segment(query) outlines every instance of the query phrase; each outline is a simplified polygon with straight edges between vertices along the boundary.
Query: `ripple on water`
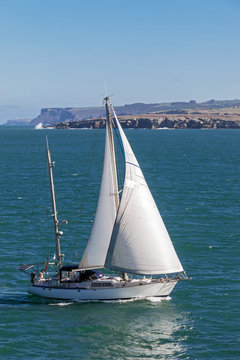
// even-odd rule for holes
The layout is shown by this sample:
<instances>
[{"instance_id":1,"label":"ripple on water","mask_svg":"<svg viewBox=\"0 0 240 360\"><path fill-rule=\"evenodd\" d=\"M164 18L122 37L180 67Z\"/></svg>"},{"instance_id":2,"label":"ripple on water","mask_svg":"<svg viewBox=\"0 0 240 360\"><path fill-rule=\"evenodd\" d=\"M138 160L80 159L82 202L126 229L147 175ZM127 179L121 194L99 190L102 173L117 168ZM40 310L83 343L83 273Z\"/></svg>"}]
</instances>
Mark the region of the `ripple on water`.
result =
<instances>
[{"instance_id":1,"label":"ripple on water","mask_svg":"<svg viewBox=\"0 0 240 360\"><path fill-rule=\"evenodd\" d=\"M48 134L53 158L56 163L54 173L59 219L68 219L68 224L63 227L62 250L68 260L79 260L89 236L96 208L102 161L104 131L57 132L7 129L2 128L0 134L0 167L1 197L0 208L1 274L0 303L1 357L8 359L93 359L129 360L138 359L239 359L239 301L240 293L239 280L240 264L239 231L240 227L239 208L240 150L239 141L240 131L223 131L126 131L145 175L182 263L192 280L179 283L171 295L172 301L164 301L153 299L122 302L81 303L38 298L27 294L28 280L23 273L16 270L19 264L44 261L55 252L51 217L46 210L50 204L45 153L45 135Z\"/></svg>"}]
</instances>

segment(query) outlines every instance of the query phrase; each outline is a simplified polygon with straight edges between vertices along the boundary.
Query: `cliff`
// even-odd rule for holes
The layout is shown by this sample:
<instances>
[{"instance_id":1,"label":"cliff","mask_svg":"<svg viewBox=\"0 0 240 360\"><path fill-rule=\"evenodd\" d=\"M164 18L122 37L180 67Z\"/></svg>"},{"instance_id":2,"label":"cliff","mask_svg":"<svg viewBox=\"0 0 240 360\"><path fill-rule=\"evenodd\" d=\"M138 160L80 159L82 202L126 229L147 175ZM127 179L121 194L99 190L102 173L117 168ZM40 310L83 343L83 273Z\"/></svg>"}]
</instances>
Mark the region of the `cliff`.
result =
<instances>
[{"instance_id":1,"label":"cliff","mask_svg":"<svg viewBox=\"0 0 240 360\"><path fill-rule=\"evenodd\" d=\"M11 125L9 126L16 125L21 125L25 126L27 125L31 125L31 121L33 120L30 119L16 119L12 120L7 120L7 122L3 124L3 126L7 126Z\"/></svg>"},{"instance_id":2,"label":"cliff","mask_svg":"<svg viewBox=\"0 0 240 360\"><path fill-rule=\"evenodd\" d=\"M179 112L173 111L150 114L141 114L129 116L128 115L122 116L118 116L119 119L123 128L140 129L138 128L155 129L167 128L174 129L240 129L240 109L234 109L229 109L229 112L217 111L219 112L199 111L189 111ZM95 129L101 129L105 127L105 119L98 117L99 118L77 121L73 120L55 123L54 126L57 129L86 128Z\"/></svg>"},{"instance_id":3,"label":"cliff","mask_svg":"<svg viewBox=\"0 0 240 360\"><path fill-rule=\"evenodd\" d=\"M210 111L216 109L221 111L225 108L236 107L240 107L240 100L210 100L206 102L198 103L193 99L188 102L155 103L149 104L141 103L127 104L123 106L115 106L116 113L120 116L130 116L130 118L139 114L147 114L147 118L151 114L166 114L167 118L171 114L179 116L183 114L186 114L192 111L198 111L202 112L206 110ZM81 108L43 108L40 115L31 121L31 125L36 125L40 123L46 126L61 122L69 122L74 121L74 122L99 118L103 118L105 115L104 107L85 107Z\"/></svg>"}]
</instances>

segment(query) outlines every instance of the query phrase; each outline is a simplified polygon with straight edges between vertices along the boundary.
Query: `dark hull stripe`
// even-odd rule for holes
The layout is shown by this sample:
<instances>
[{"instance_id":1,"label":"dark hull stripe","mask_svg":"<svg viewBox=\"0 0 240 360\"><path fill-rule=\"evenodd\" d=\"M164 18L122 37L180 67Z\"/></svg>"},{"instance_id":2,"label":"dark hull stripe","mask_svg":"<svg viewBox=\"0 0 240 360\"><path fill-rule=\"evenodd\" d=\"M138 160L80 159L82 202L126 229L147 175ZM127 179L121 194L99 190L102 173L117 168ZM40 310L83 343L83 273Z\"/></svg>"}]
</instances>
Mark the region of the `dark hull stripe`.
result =
<instances>
[{"instance_id":1,"label":"dark hull stripe","mask_svg":"<svg viewBox=\"0 0 240 360\"><path fill-rule=\"evenodd\" d=\"M47 296L46 298L50 298L55 300L76 301L90 301L94 302L95 301L109 301L126 300L130 300L134 299L143 300L148 296L144 297L134 297L122 298L98 299L73 299L59 298ZM170 295L162 295L160 296L149 296L152 297L161 298L165 298L169 296ZM40 295L35 295L37 296L39 296ZM36 294L32 294L34 295Z\"/></svg>"}]
</instances>

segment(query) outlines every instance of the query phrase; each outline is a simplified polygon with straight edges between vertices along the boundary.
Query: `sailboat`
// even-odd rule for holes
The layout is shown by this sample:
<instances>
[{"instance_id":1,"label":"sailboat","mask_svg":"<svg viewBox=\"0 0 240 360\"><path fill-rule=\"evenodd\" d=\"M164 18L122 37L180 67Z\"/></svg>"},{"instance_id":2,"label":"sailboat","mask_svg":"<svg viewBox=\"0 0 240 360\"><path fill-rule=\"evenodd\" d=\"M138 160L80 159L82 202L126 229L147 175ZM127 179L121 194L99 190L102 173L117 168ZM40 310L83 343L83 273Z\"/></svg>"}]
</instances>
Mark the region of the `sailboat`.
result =
<instances>
[{"instance_id":1,"label":"sailboat","mask_svg":"<svg viewBox=\"0 0 240 360\"><path fill-rule=\"evenodd\" d=\"M59 230L52 169L53 169L49 147L47 142L47 154L56 244L56 254L53 260L46 262L41 272L38 265L21 265L19 269L29 274L31 278L30 293L36 295L49 298L72 300L108 300L131 299L154 297L167 298L179 280L188 279L176 253L170 238L138 162L121 126L109 97L105 97L106 119L106 128L104 157L102 177L96 214L89 239L80 262L72 265L64 264L64 256L61 252L60 241L62 234ZM124 181L120 190L117 172L115 150L116 137L113 132L116 132L124 160ZM50 276L51 269L54 273ZM109 270L108 275L105 270Z\"/></svg>"}]
</instances>

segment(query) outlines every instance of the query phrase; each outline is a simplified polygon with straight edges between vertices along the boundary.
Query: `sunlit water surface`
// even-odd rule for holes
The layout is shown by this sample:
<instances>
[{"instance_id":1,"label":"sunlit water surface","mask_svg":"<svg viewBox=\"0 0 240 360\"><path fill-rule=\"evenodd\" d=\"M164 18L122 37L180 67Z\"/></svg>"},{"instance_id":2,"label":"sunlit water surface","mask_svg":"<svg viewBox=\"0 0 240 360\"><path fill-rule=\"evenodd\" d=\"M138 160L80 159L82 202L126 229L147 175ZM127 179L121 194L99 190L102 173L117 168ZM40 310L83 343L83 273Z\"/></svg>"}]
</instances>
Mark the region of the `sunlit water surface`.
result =
<instances>
[{"instance_id":1,"label":"sunlit water surface","mask_svg":"<svg viewBox=\"0 0 240 360\"><path fill-rule=\"evenodd\" d=\"M139 130L126 132L143 170L182 263L192 280L178 284L169 299L162 301L154 299L116 302L82 302L46 300L27 294L28 278L17 270L18 264L44 261L55 252L52 222L49 210L50 202L45 150L45 136L48 135L53 160L57 162L54 172L59 219L67 219L69 223L63 227L62 250L66 255L66 261L77 261L81 256L91 228L96 206L102 166L102 156L104 145L104 130L55 131L0 127L0 177L1 181L0 204L0 240L1 246L0 259L1 271L0 294L0 359L7 359L177 359L240 359L239 297L240 293L239 266L240 250L240 132L236 130L202 131L198 130L162 131Z\"/></svg>"}]
</instances>

